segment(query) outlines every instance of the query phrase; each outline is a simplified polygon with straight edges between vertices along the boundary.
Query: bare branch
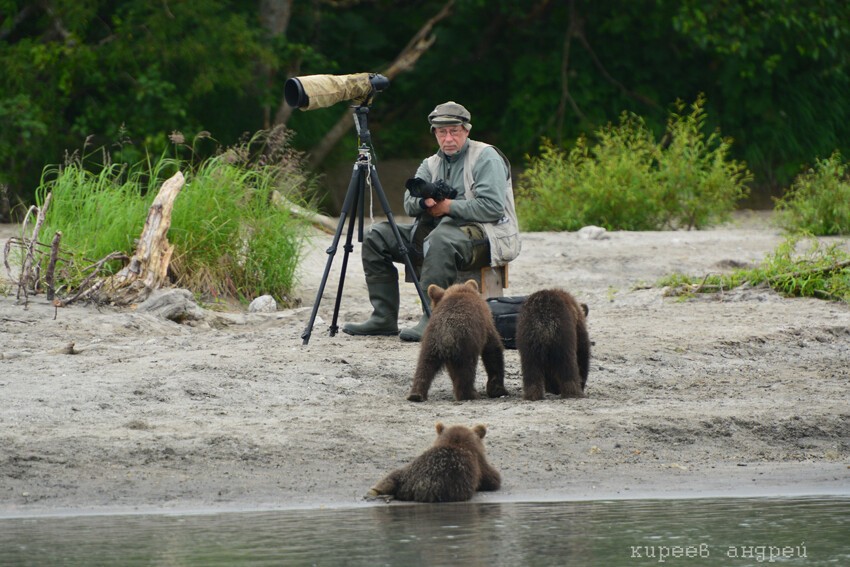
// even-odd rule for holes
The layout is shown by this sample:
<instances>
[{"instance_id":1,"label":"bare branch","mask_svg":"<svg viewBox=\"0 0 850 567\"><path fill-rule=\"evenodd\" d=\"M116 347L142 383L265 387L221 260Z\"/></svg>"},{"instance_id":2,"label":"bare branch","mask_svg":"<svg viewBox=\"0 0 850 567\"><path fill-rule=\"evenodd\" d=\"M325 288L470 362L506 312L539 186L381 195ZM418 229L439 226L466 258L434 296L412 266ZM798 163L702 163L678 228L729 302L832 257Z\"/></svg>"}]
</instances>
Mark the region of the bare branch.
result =
<instances>
[{"instance_id":1,"label":"bare branch","mask_svg":"<svg viewBox=\"0 0 850 567\"><path fill-rule=\"evenodd\" d=\"M293 0L260 0L259 15L262 26L272 38L285 36L292 13ZM264 128L269 129L274 124L285 124L291 114L291 110L286 112L283 103L278 109L273 124L271 120L271 106L267 104L263 106L264 122ZM267 86L271 87L274 77L274 71L267 65L261 65L260 73Z\"/></svg>"},{"instance_id":2,"label":"bare branch","mask_svg":"<svg viewBox=\"0 0 850 567\"><path fill-rule=\"evenodd\" d=\"M569 102L571 108L581 122L587 119L578 106L571 94L569 88L569 63L572 37L579 32L582 24L577 17L575 10L575 0L570 0L570 18L568 28L566 32L564 40L561 70L561 80L562 90L557 113L557 118L558 122L557 127L558 143L560 143L563 130L563 124L566 112L565 111L566 103Z\"/></svg>"},{"instance_id":3,"label":"bare branch","mask_svg":"<svg viewBox=\"0 0 850 567\"><path fill-rule=\"evenodd\" d=\"M107 280L103 279L97 280L91 285L89 285L99 274L103 266L107 263L111 261L120 259L125 260L129 259L126 255L120 252L113 252L97 262L91 267L93 271L78 285L77 293L70 297L60 300L54 300L54 304L58 307L63 307L81 298L89 296L101 288Z\"/></svg>"},{"instance_id":4,"label":"bare branch","mask_svg":"<svg viewBox=\"0 0 850 567\"><path fill-rule=\"evenodd\" d=\"M278 108L274 121L274 125L285 125L290 118L294 110L295 109L285 102L285 99L282 99ZM297 76L300 72L300 67L301 61L299 57L290 67L288 73L289 76Z\"/></svg>"},{"instance_id":5,"label":"bare branch","mask_svg":"<svg viewBox=\"0 0 850 567\"><path fill-rule=\"evenodd\" d=\"M419 59L433 44L436 38L430 35L435 25L450 15L455 0L448 0L438 13L427 21L400 52L396 58L381 74L390 79L395 78L398 74L411 70ZM309 162L311 166L315 166L322 162L347 131L352 127L354 123L350 114L342 116L338 121L310 153Z\"/></svg>"},{"instance_id":6,"label":"bare branch","mask_svg":"<svg viewBox=\"0 0 850 567\"><path fill-rule=\"evenodd\" d=\"M64 41L74 43L73 35L71 33L65 26L61 18L60 19L49 2L45 2L43 7L47 13L52 19L51 21L53 29L58 37Z\"/></svg>"},{"instance_id":7,"label":"bare branch","mask_svg":"<svg viewBox=\"0 0 850 567\"><path fill-rule=\"evenodd\" d=\"M260 0L260 16L261 24L273 37L285 35L291 17L293 0Z\"/></svg>"},{"instance_id":8,"label":"bare branch","mask_svg":"<svg viewBox=\"0 0 850 567\"><path fill-rule=\"evenodd\" d=\"M656 102L638 93L631 91L609 74L607 70L598 57L588 41L584 32L583 24L576 29L575 36L590 56L592 61L604 78L616 87L624 94L642 103L660 111L661 107Z\"/></svg>"},{"instance_id":9,"label":"bare branch","mask_svg":"<svg viewBox=\"0 0 850 567\"><path fill-rule=\"evenodd\" d=\"M291 214L306 220L312 225L326 233L330 234L334 234L336 229L336 221L324 215L306 209L291 201L277 191L273 191L271 202L275 205L289 210Z\"/></svg>"},{"instance_id":10,"label":"bare branch","mask_svg":"<svg viewBox=\"0 0 850 567\"><path fill-rule=\"evenodd\" d=\"M34 9L33 4L28 4L22 8L14 18L11 25L6 30L0 30L0 40L3 40L15 31L16 28L31 14Z\"/></svg>"},{"instance_id":11,"label":"bare branch","mask_svg":"<svg viewBox=\"0 0 850 567\"><path fill-rule=\"evenodd\" d=\"M51 251L47 268L45 275L45 281L47 289L47 300L54 300L55 291L54 282L55 268L59 252L59 246L62 235L61 231L57 231L55 234L51 244Z\"/></svg>"},{"instance_id":12,"label":"bare branch","mask_svg":"<svg viewBox=\"0 0 850 567\"><path fill-rule=\"evenodd\" d=\"M37 286L38 276L33 272L37 269L34 258L34 250L38 242L38 237L41 227L45 220L46 212L50 203L52 193L48 193L42 206L40 207L31 207L27 215L28 219L33 209L37 210L36 221L30 240L26 247L26 253L22 263L16 298L19 300L23 291L26 303L30 284L34 292Z\"/></svg>"},{"instance_id":13,"label":"bare branch","mask_svg":"<svg viewBox=\"0 0 850 567\"><path fill-rule=\"evenodd\" d=\"M104 301L120 304L129 304L139 300L143 301L152 291L159 288L167 280L167 273L174 247L168 242L167 234L171 224L171 218L174 202L186 180L180 171L165 181L151 206L135 252L129 263L119 272L107 280L109 285L105 286Z\"/></svg>"}]
</instances>

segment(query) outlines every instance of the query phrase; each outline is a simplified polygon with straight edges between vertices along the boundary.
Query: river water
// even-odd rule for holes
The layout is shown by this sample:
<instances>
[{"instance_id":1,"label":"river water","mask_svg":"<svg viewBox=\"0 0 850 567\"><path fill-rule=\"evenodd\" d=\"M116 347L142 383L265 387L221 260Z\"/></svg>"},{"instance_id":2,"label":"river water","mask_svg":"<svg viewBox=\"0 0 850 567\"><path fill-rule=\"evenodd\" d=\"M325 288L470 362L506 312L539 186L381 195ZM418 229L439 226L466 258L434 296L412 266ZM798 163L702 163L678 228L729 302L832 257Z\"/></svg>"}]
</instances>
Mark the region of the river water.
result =
<instances>
[{"instance_id":1,"label":"river water","mask_svg":"<svg viewBox=\"0 0 850 567\"><path fill-rule=\"evenodd\" d=\"M256 566L451 566L639 566L643 565L740 566L772 565L850 566L850 497L818 498L722 498L678 500L629 500L573 502L469 503L431 505L387 504L353 508L296 510L210 514L126 515L99 515L0 519L0 565L5 566Z\"/></svg>"}]
</instances>

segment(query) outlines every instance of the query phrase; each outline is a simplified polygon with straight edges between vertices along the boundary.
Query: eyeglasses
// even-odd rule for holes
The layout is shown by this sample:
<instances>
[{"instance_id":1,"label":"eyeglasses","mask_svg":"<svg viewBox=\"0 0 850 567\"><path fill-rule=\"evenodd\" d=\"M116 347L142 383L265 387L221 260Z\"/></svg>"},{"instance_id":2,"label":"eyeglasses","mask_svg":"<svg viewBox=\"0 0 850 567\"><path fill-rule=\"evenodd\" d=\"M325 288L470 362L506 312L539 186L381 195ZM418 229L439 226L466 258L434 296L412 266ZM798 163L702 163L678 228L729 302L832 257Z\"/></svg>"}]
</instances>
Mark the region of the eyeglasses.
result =
<instances>
[{"instance_id":1,"label":"eyeglasses","mask_svg":"<svg viewBox=\"0 0 850 567\"><path fill-rule=\"evenodd\" d=\"M461 134L464 129L460 127L455 127L453 128L435 128L435 135L441 139L445 138L450 135L454 138L456 138L461 135Z\"/></svg>"}]
</instances>

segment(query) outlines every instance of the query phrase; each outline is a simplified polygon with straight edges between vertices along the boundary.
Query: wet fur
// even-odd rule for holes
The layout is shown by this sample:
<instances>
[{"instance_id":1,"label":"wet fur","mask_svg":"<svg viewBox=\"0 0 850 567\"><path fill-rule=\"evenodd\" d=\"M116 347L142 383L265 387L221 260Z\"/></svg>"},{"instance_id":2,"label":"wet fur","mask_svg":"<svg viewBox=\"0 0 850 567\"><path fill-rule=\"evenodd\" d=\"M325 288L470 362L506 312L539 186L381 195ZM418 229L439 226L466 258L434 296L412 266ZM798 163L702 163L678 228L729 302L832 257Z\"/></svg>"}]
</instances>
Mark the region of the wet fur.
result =
<instances>
[{"instance_id":1,"label":"wet fur","mask_svg":"<svg viewBox=\"0 0 850 567\"><path fill-rule=\"evenodd\" d=\"M493 321L491 311L481 296L475 279L462 284L455 284L446 289L433 285L429 286L428 293L432 303L432 314L423 334L417 366L408 400L416 402L426 401L432 381L440 370L445 367L452 381L454 396L457 401L476 399L475 380L478 358L481 358L488 377L486 388L487 396L493 398L507 395L504 383L504 346Z\"/></svg>"},{"instance_id":2,"label":"wet fur","mask_svg":"<svg viewBox=\"0 0 850 567\"><path fill-rule=\"evenodd\" d=\"M405 467L392 471L367 492L366 498L383 498L422 502L452 502L470 500L477 490L492 491L500 489L501 479L499 472L487 462L483 441L486 431L485 425L476 425L473 429L458 424L447 428L440 422L436 423L437 438L431 447Z\"/></svg>"}]
</instances>

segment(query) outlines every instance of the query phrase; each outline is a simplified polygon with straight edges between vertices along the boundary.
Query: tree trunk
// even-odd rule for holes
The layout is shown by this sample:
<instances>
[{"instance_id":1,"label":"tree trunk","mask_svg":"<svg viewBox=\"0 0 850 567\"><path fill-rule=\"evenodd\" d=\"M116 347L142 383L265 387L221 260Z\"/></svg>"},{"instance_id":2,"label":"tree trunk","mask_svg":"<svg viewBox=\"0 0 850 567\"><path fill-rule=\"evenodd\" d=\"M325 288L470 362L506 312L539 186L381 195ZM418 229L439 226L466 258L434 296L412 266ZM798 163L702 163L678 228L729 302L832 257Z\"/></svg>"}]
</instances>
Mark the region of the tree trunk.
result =
<instances>
[{"instance_id":1,"label":"tree trunk","mask_svg":"<svg viewBox=\"0 0 850 567\"><path fill-rule=\"evenodd\" d=\"M274 39L285 35L291 17L293 0L259 0L259 18L262 26L266 31L270 38ZM273 124L284 123L289 116L280 116L279 109L273 123L271 117L272 110L270 105L265 104L263 108L264 124L264 129L270 129ZM265 84L267 89L271 89L274 79L274 71L264 64L260 69L261 79Z\"/></svg>"}]
</instances>

